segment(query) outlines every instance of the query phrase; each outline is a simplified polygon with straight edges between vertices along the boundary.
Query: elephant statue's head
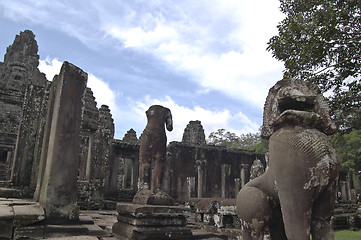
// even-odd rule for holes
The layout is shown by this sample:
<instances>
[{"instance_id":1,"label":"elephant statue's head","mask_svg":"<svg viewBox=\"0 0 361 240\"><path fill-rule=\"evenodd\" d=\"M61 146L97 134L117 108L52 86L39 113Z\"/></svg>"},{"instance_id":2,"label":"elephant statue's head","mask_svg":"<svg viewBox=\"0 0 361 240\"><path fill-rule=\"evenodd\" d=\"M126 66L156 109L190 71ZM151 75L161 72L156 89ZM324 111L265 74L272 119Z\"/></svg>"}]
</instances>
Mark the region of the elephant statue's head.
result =
<instances>
[{"instance_id":1,"label":"elephant statue's head","mask_svg":"<svg viewBox=\"0 0 361 240\"><path fill-rule=\"evenodd\" d=\"M265 103L264 110L262 132L262 137L268 138L278 129L288 124L311 127L319 129L322 132L326 134L333 134L337 129L336 125L332 120L329 113L329 108L327 103L317 86L308 81L304 81L297 79L284 79L279 81L270 89Z\"/></svg>"},{"instance_id":2,"label":"elephant statue's head","mask_svg":"<svg viewBox=\"0 0 361 240\"><path fill-rule=\"evenodd\" d=\"M166 127L166 128L168 131L172 131L173 129L173 124L171 111L167 108L159 105L153 105L146 111L146 115L148 119L148 124L156 124L156 125L165 123Z\"/></svg>"}]
</instances>

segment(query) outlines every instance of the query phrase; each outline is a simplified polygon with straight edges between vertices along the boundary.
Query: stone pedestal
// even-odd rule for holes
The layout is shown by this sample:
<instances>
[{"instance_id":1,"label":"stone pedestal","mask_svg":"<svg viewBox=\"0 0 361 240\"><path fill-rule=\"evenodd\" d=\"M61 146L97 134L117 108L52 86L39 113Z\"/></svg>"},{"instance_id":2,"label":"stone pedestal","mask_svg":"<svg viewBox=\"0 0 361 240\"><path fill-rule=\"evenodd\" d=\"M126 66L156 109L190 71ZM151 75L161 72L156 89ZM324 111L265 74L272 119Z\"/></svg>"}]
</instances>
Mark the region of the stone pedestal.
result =
<instances>
[{"instance_id":1,"label":"stone pedestal","mask_svg":"<svg viewBox=\"0 0 361 240\"><path fill-rule=\"evenodd\" d=\"M186 208L174 206L152 205L143 205L127 203L118 203L116 208L118 215L118 222L113 225L112 232L122 237L129 239L192 239L192 231L186 226L188 217L190 213Z\"/></svg>"}]
</instances>

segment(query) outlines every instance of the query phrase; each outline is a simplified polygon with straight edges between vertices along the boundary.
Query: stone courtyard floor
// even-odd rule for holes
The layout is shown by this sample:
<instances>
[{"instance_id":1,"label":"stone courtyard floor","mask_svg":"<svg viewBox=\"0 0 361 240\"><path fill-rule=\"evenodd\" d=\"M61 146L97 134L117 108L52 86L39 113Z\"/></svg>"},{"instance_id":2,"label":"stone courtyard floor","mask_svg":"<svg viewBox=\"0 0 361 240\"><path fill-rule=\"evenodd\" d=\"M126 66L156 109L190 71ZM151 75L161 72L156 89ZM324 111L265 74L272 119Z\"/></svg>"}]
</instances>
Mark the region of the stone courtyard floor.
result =
<instances>
[{"instance_id":1,"label":"stone courtyard floor","mask_svg":"<svg viewBox=\"0 0 361 240\"><path fill-rule=\"evenodd\" d=\"M43 209L38 203L31 200L12 198L0 198L0 239L62 239L64 240L69 239L78 240L76 239L93 240L111 240L126 239L112 234L112 226L117 220L117 215L116 210L81 210L79 215L80 221L76 224L58 225L41 223L45 218L45 214ZM235 229L227 232L227 229L220 230L215 227L205 226L196 222L193 214L188 220L188 225L191 229L193 234L193 239L242 239L239 237L239 229Z\"/></svg>"}]
</instances>

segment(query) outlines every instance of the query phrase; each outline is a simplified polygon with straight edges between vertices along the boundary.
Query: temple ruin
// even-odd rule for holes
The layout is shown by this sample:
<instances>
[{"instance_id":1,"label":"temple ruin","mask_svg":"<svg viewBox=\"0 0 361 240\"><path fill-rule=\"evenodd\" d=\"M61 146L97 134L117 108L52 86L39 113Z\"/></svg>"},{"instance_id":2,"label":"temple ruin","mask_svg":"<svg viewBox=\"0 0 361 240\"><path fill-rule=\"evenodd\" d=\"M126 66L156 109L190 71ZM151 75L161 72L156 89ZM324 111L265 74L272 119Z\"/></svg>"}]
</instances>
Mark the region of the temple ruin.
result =
<instances>
[{"instance_id":1,"label":"temple ruin","mask_svg":"<svg viewBox=\"0 0 361 240\"><path fill-rule=\"evenodd\" d=\"M0 62L0 115L1 119L0 132L0 177L2 186L6 186L25 189L30 193L36 190L39 182L38 175L43 175L44 167L41 162L47 153L47 142L50 136L50 126L53 113L53 100L56 90L52 85L58 80L59 76L55 76L52 82L47 81L44 74L38 70L39 57L36 53L38 49L34 34L27 30L17 35L13 44L9 46L4 58L4 62ZM80 202L83 208L102 208L100 202L108 196L115 200L122 200L122 196L126 198L126 192L130 190L134 193L137 189L139 146L140 142L133 128L127 132L122 140L114 139L114 124L110 109L104 105L97 109L96 101L90 88L86 88L82 96L81 118L78 120L80 124L80 135L78 161L76 167ZM168 175L166 179L170 194L178 200L184 200L187 196L196 197L196 192L203 197L222 197L235 197L235 184L241 177L244 164L247 170L243 181L248 181L250 167L256 158L264 160L264 156L246 150L230 150L220 147L207 145L203 128L200 121L190 121L185 129L182 142L171 142L167 148ZM198 189L195 184L200 182L203 189L191 193L186 189ZM186 167L186 171L177 172L179 163ZM221 174L225 169L229 169L223 180ZM97 194L89 193L97 190ZM212 175L211 179L206 175ZM86 195L83 191L89 191ZM88 199L83 198L87 195Z\"/></svg>"},{"instance_id":2,"label":"temple ruin","mask_svg":"<svg viewBox=\"0 0 361 240\"><path fill-rule=\"evenodd\" d=\"M111 111L105 104L98 108L92 90L86 86L87 74L71 63L64 62L61 71L49 82L38 69L39 59L37 43L33 32L26 30L15 37L13 44L8 47L4 59L0 66L0 239L12 239L32 237L37 238L83 235L108 236L111 230L106 227L95 229L94 223L100 216L95 213L93 220L86 218L78 212L85 210L111 210L118 214L118 219L125 219L121 216L125 211L131 215L142 214L147 209L132 205L115 206L120 202L131 203L139 185L139 155L141 139L133 129L129 130L122 139L114 139L115 126ZM152 205L151 211L155 213L148 219L136 219L135 224L157 224L153 220L166 211L179 217L174 218L165 218L162 224L167 225L167 221L176 221L175 226L183 228L186 223L185 210L195 214L195 221L221 228L231 225L237 225L238 219L236 215L235 198L240 189L251 179L263 173L267 164L265 155L240 149L231 149L207 144L203 127L200 121L190 119L189 124L185 127L182 141L169 143L166 148L162 189L173 198L176 203L187 206L186 210L174 207L163 208ZM197 235L197 240L217 236L208 233L203 235ZM59 226L64 223L79 224L63 227ZM124 225L118 223L113 225L119 229ZM192 234L187 230L187 238L192 239ZM342 217L334 220L349 222ZM341 185L341 189L346 192L346 184ZM217 235L218 239L227 239L227 237ZM116 222L117 216L113 216Z\"/></svg>"},{"instance_id":3,"label":"temple ruin","mask_svg":"<svg viewBox=\"0 0 361 240\"><path fill-rule=\"evenodd\" d=\"M121 201L130 202L137 191L139 172L139 152L140 142L134 130L130 129L122 139L114 139L114 122L109 107L104 105L99 108L90 88L85 87L87 76L83 71L70 63L65 62L60 73L51 81L46 80L45 75L38 70L39 59L37 43L33 32L26 30L15 37L14 43L8 47L4 58L4 62L0 62L0 197L16 196L16 197L32 199L45 209L46 217L57 221L77 219L78 209L115 209L115 203ZM231 150L221 147L207 145L203 128L200 121L190 121L185 129L182 142L171 142L167 147L165 170L162 186L177 202L183 203L189 198L210 198L215 197L234 198L241 186L249 180L250 167L255 159L265 160L263 154L242 150ZM69 145L62 146L64 141L73 141L73 147L67 149ZM79 89L78 93L71 89Z\"/></svg>"}]
</instances>

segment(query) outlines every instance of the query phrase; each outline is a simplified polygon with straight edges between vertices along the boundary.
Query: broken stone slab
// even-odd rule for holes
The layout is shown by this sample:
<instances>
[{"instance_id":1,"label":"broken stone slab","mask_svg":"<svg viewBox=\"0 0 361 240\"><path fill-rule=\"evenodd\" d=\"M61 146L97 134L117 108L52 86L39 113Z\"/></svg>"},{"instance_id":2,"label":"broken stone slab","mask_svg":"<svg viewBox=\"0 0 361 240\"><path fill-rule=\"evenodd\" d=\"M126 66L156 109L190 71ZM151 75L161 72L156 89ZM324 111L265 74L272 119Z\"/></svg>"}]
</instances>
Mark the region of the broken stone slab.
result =
<instances>
[{"instance_id":1,"label":"broken stone slab","mask_svg":"<svg viewBox=\"0 0 361 240\"><path fill-rule=\"evenodd\" d=\"M202 200L202 198L188 198L185 202L185 206L191 210L191 212L195 213L194 212L196 211L195 207L198 202Z\"/></svg>"},{"instance_id":2,"label":"broken stone slab","mask_svg":"<svg viewBox=\"0 0 361 240\"><path fill-rule=\"evenodd\" d=\"M35 226L19 226L14 229L14 238L12 239L40 239L44 238L45 228L45 226L43 225L39 225Z\"/></svg>"},{"instance_id":3,"label":"broken stone slab","mask_svg":"<svg viewBox=\"0 0 361 240\"><path fill-rule=\"evenodd\" d=\"M45 213L43 208L38 204L34 204L32 205L25 205L13 206L14 216L14 220L13 222L14 226L24 226L39 222L45 219Z\"/></svg>"},{"instance_id":4,"label":"broken stone slab","mask_svg":"<svg viewBox=\"0 0 361 240\"><path fill-rule=\"evenodd\" d=\"M137 218L135 217L118 215L118 217L117 218L119 222L123 222L136 226L184 226L187 224L187 220L185 216L173 217L164 218L156 217L147 217Z\"/></svg>"},{"instance_id":5,"label":"broken stone slab","mask_svg":"<svg viewBox=\"0 0 361 240\"><path fill-rule=\"evenodd\" d=\"M94 224L94 223L93 219L89 216L85 215L81 215L80 217L79 215L79 224L85 224L89 225Z\"/></svg>"},{"instance_id":6,"label":"broken stone slab","mask_svg":"<svg viewBox=\"0 0 361 240\"><path fill-rule=\"evenodd\" d=\"M188 208L176 206L154 205L145 205L126 203L118 203L116 209L119 215L130 215L138 218L147 217L173 217L190 216L190 213Z\"/></svg>"},{"instance_id":7,"label":"broken stone slab","mask_svg":"<svg viewBox=\"0 0 361 240\"><path fill-rule=\"evenodd\" d=\"M192 239L192 234L191 230L187 227L174 227L170 226L166 227L143 227L135 226L122 222L118 222L113 225L113 232L118 235L122 237L127 237L125 238L133 240L154 239Z\"/></svg>"},{"instance_id":8,"label":"broken stone slab","mask_svg":"<svg viewBox=\"0 0 361 240\"><path fill-rule=\"evenodd\" d=\"M26 199L7 198L1 198L0 196L0 205L6 205L10 206L19 205L30 205L34 204L34 201L33 201Z\"/></svg>"},{"instance_id":9,"label":"broken stone slab","mask_svg":"<svg viewBox=\"0 0 361 240\"><path fill-rule=\"evenodd\" d=\"M112 232L122 237L129 239L190 239L192 235L191 229L186 226L187 222L187 218L190 214L189 209L184 207L155 205L145 205L126 203L118 203L116 208L118 213L118 222L114 223L112 227Z\"/></svg>"},{"instance_id":10,"label":"broken stone slab","mask_svg":"<svg viewBox=\"0 0 361 240\"><path fill-rule=\"evenodd\" d=\"M213 214L217 213L220 203L220 199L214 198L202 198L201 200L197 202L195 206L196 212L197 213L202 213Z\"/></svg>"},{"instance_id":11,"label":"broken stone slab","mask_svg":"<svg viewBox=\"0 0 361 240\"><path fill-rule=\"evenodd\" d=\"M16 227L14 233L14 239L45 239L43 238L50 239L85 239L94 240L99 238L93 236L89 236L89 230L86 226L74 225L38 225L34 226L24 226Z\"/></svg>"},{"instance_id":12,"label":"broken stone slab","mask_svg":"<svg viewBox=\"0 0 361 240\"><path fill-rule=\"evenodd\" d=\"M10 188L0 188L0 197L7 198L21 198L23 196L23 192L21 190Z\"/></svg>"},{"instance_id":13,"label":"broken stone slab","mask_svg":"<svg viewBox=\"0 0 361 240\"><path fill-rule=\"evenodd\" d=\"M75 236L59 237L52 237L46 239L59 240L98 240L98 238L93 236L88 236L84 235L82 236Z\"/></svg>"},{"instance_id":14,"label":"broken stone slab","mask_svg":"<svg viewBox=\"0 0 361 240\"><path fill-rule=\"evenodd\" d=\"M208 232L202 229L197 229L199 230L193 230L193 239L202 239L215 240L219 240L223 239L224 240L228 240L228 236L224 234L220 234Z\"/></svg>"},{"instance_id":15,"label":"broken stone slab","mask_svg":"<svg viewBox=\"0 0 361 240\"><path fill-rule=\"evenodd\" d=\"M14 216L14 212L12 207L5 205L0 205L0 221L12 221L12 220Z\"/></svg>"},{"instance_id":16,"label":"broken stone slab","mask_svg":"<svg viewBox=\"0 0 361 240\"><path fill-rule=\"evenodd\" d=\"M236 208L236 203L235 199L231 198L226 198L228 199L223 199L219 202L219 206L217 210L217 213L213 215L214 224L219 228L227 227L225 226L228 224L234 225L234 219L238 219Z\"/></svg>"},{"instance_id":17,"label":"broken stone slab","mask_svg":"<svg viewBox=\"0 0 361 240\"><path fill-rule=\"evenodd\" d=\"M45 228L45 232L44 236L45 238L54 237L76 236L85 235L89 235L89 230L87 226L85 225L46 225Z\"/></svg>"},{"instance_id":18,"label":"broken stone slab","mask_svg":"<svg viewBox=\"0 0 361 240\"><path fill-rule=\"evenodd\" d=\"M146 205L144 204L153 205L165 205L169 206L174 205L174 201L172 197L168 194L165 192L161 190L153 191L146 189L142 189L137 192L133 199L133 203L135 204Z\"/></svg>"},{"instance_id":19,"label":"broken stone slab","mask_svg":"<svg viewBox=\"0 0 361 240\"><path fill-rule=\"evenodd\" d=\"M91 236L102 237L106 237L111 236L111 233L108 232L99 227L98 225L93 224L91 225L84 225L84 227L88 228L89 234Z\"/></svg>"},{"instance_id":20,"label":"broken stone slab","mask_svg":"<svg viewBox=\"0 0 361 240\"><path fill-rule=\"evenodd\" d=\"M100 239L103 240L129 240L126 238L118 236L116 237L112 236L114 237L104 237Z\"/></svg>"}]
</instances>

